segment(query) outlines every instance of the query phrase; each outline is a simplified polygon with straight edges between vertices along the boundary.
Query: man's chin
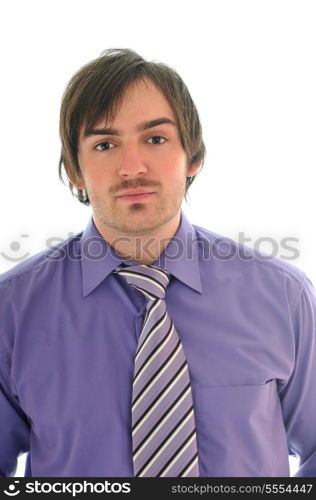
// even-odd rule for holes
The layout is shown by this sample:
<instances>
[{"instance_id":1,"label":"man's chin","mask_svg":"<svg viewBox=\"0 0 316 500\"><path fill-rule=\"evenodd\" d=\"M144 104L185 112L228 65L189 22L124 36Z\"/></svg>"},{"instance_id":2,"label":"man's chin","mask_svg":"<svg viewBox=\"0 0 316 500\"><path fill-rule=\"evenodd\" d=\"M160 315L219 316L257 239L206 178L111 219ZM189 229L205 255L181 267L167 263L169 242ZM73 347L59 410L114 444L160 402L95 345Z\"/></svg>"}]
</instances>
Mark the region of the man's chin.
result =
<instances>
[{"instance_id":1,"label":"man's chin","mask_svg":"<svg viewBox=\"0 0 316 500\"><path fill-rule=\"evenodd\" d=\"M139 236L155 232L160 226L160 224L155 223L157 224L147 222L134 224L131 222L118 226L117 228L120 232L125 234L126 235L134 236L138 235Z\"/></svg>"},{"instance_id":2,"label":"man's chin","mask_svg":"<svg viewBox=\"0 0 316 500\"><path fill-rule=\"evenodd\" d=\"M102 224L105 230L109 229L112 233L116 233L117 236L130 237L149 235L155 236L162 228L165 225L169 226L171 222L178 213L170 210L159 210L159 207L151 207L151 210L147 210L142 207L142 209L136 210L130 210L119 213L118 211L114 211L110 214L102 214L98 213L97 217Z\"/></svg>"}]
</instances>

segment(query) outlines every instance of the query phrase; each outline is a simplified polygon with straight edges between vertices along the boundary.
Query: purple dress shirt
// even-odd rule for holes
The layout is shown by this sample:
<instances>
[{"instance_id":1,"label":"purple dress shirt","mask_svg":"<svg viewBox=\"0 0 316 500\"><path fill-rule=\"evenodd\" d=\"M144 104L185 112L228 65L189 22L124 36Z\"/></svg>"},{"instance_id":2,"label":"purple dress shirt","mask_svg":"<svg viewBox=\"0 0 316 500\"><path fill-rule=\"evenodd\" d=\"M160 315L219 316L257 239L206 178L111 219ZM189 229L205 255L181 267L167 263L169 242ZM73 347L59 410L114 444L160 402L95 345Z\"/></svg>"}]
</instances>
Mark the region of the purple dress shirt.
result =
<instances>
[{"instance_id":1,"label":"purple dress shirt","mask_svg":"<svg viewBox=\"0 0 316 500\"><path fill-rule=\"evenodd\" d=\"M300 466L296 476L316 476L316 300L314 287L304 273L286 262L262 254L190 223L181 211L181 223L176 234L154 265L170 271L171 279L166 294L167 307L181 338L188 362L194 402L201 476L289 476L288 454L298 457ZM133 476L131 434L131 397L134 357L146 307L145 296L111 272L124 261L101 237L91 219L85 231L55 247L28 259L0 276L0 476L14 476L18 454L29 451L25 475L41 477L126 477Z\"/></svg>"}]
</instances>

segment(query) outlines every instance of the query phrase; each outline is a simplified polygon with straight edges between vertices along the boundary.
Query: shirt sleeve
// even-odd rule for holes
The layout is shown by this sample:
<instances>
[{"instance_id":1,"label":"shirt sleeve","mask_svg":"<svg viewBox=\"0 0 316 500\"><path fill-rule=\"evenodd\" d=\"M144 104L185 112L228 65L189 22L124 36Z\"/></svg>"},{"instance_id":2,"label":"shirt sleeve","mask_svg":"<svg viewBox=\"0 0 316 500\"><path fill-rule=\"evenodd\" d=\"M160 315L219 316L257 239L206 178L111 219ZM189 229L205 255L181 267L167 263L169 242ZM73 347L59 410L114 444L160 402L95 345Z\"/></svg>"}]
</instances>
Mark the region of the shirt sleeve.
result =
<instances>
[{"instance_id":1,"label":"shirt sleeve","mask_svg":"<svg viewBox=\"0 0 316 500\"><path fill-rule=\"evenodd\" d=\"M299 468L293 477L316 477L316 471L316 347L316 292L310 280L305 276L300 295L293 312L293 323L295 358L294 368L290 378L280 391L280 396L284 421L287 437L289 453L298 459Z\"/></svg>"},{"instance_id":2,"label":"shirt sleeve","mask_svg":"<svg viewBox=\"0 0 316 500\"><path fill-rule=\"evenodd\" d=\"M5 295L0 296L0 360L0 477L11 477L15 475L17 466L17 458L22 454L29 451L30 431L30 425L27 417L20 407L10 375L11 357L6 340L6 320L8 316L5 306L6 299L4 300Z\"/></svg>"},{"instance_id":3,"label":"shirt sleeve","mask_svg":"<svg viewBox=\"0 0 316 500\"><path fill-rule=\"evenodd\" d=\"M30 427L27 418L12 397L9 390L8 383L8 378L5 373L2 360L0 360L0 477L11 477L15 475L17 464L17 457L29 450L29 443Z\"/></svg>"}]
</instances>

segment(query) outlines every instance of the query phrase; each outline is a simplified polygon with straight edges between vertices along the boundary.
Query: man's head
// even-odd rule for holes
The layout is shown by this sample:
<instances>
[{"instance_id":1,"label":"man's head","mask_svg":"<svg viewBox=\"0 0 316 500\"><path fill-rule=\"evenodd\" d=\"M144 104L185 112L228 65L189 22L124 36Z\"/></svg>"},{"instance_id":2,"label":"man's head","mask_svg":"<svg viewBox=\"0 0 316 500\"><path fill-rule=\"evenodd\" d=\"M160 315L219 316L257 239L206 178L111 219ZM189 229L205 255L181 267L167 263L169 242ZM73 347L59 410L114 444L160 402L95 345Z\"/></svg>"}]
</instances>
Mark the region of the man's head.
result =
<instances>
[{"instance_id":1,"label":"man's head","mask_svg":"<svg viewBox=\"0 0 316 500\"><path fill-rule=\"evenodd\" d=\"M60 114L60 134L62 146L59 167L59 175L62 180L63 166L67 172L70 191L84 204L90 204L89 196L85 188L79 189L73 182L82 180L82 174L78 159L80 131L91 129L101 120L109 123L114 117L119 108L128 87L135 82L145 79L150 80L165 97L174 113L182 146L187 156L190 165L199 163L201 168L204 160L205 150L202 135L202 130L197 110L184 82L174 69L162 63L146 61L135 52L129 49L109 49L101 56L82 67L70 80L63 96ZM195 176L187 177L185 195Z\"/></svg>"}]
</instances>

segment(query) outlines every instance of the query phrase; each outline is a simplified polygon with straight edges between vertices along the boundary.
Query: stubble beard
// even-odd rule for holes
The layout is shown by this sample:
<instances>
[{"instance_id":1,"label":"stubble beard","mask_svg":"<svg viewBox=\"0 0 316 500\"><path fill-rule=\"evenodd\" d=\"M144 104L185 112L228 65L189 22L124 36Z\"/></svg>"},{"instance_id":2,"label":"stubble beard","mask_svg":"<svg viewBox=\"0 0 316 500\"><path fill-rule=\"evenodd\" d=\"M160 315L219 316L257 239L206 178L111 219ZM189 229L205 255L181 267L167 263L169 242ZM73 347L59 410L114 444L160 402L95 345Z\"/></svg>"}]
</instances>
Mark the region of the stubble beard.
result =
<instances>
[{"instance_id":1,"label":"stubble beard","mask_svg":"<svg viewBox=\"0 0 316 500\"><path fill-rule=\"evenodd\" d=\"M89 198L92 205L94 214L102 224L105 230L109 228L122 236L126 235L131 237L149 234L153 235L163 226L171 221L180 211L185 192L185 181L170 198L166 194L163 199L159 192L155 196L160 197L157 204L151 201L142 203L136 202L125 206L117 200L107 204L102 197L93 192L89 193Z\"/></svg>"}]
</instances>

